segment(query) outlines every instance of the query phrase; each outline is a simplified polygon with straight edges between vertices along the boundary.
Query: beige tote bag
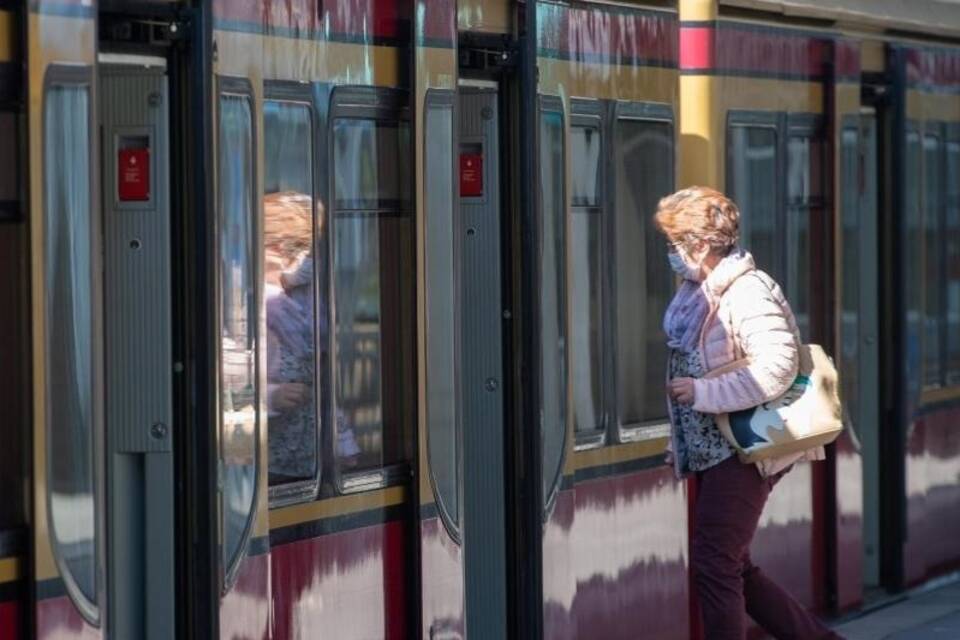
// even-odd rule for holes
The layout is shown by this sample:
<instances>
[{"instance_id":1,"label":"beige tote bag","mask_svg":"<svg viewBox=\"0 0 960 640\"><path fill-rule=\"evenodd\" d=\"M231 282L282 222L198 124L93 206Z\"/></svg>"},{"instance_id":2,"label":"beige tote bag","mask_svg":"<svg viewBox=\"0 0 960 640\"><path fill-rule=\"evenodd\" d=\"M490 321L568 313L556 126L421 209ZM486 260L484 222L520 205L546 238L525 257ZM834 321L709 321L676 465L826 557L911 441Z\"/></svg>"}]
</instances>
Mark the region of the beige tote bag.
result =
<instances>
[{"instance_id":1,"label":"beige tote bag","mask_svg":"<svg viewBox=\"0 0 960 640\"><path fill-rule=\"evenodd\" d=\"M717 415L717 425L726 439L737 451L742 462L751 463L764 459L803 451L828 444L839 436L843 426L837 370L831 360L819 345L801 345L799 372L791 386L778 398L746 410ZM743 359L709 372L705 377L712 378L749 365L749 360Z\"/></svg>"}]
</instances>

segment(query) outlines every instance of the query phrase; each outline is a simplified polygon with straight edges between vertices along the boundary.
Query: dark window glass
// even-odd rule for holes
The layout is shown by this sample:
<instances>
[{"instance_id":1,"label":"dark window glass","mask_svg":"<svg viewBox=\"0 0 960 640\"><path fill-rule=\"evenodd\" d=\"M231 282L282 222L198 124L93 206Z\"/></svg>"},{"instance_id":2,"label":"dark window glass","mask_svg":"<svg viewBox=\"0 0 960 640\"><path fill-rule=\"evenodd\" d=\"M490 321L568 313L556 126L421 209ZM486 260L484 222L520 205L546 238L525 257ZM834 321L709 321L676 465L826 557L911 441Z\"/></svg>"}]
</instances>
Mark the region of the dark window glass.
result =
<instances>
[{"instance_id":1,"label":"dark window glass","mask_svg":"<svg viewBox=\"0 0 960 640\"><path fill-rule=\"evenodd\" d=\"M0 147L0 203L17 200L19 195L18 130L18 113L0 110L0 139L4 142ZM3 210L0 208L0 218L3 218Z\"/></svg>"},{"instance_id":2,"label":"dark window glass","mask_svg":"<svg viewBox=\"0 0 960 640\"><path fill-rule=\"evenodd\" d=\"M426 404L430 467L439 505L456 527L459 522L458 478L459 472L458 401L456 319L456 264L455 255L457 203L455 197L453 177L453 103L451 94L430 93L428 97L425 121L425 174L428 178L425 184L425 267L427 379Z\"/></svg>"},{"instance_id":3,"label":"dark window glass","mask_svg":"<svg viewBox=\"0 0 960 640\"><path fill-rule=\"evenodd\" d=\"M788 192L786 243L787 268L785 280L781 282L785 289L803 339L810 340L811 264L811 250L815 248L811 242L811 223L822 212L824 207L823 180L823 159L824 145L820 140L809 135L791 135L788 140Z\"/></svg>"},{"instance_id":4,"label":"dark window glass","mask_svg":"<svg viewBox=\"0 0 960 640\"><path fill-rule=\"evenodd\" d=\"M941 268L943 264L940 218L943 206L942 161L940 138L925 135L923 144L924 154L924 186L923 191L924 205L924 272L923 276L924 302L924 319L923 358L924 386L935 387L941 384L941 367L940 362L942 353L941 334L941 294L943 287Z\"/></svg>"},{"instance_id":5,"label":"dark window glass","mask_svg":"<svg viewBox=\"0 0 960 640\"><path fill-rule=\"evenodd\" d=\"M602 231L603 215L599 203L600 131L596 127L573 126L570 132L573 193L573 204L571 227L571 260L572 264L571 303L572 307L571 344L573 364L574 424L577 432L595 431L604 428L603 398L603 303Z\"/></svg>"},{"instance_id":6,"label":"dark window glass","mask_svg":"<svg viewBox=\"0 0 960 640\"><path fill-rule=\"evenodd\" d=\"M398 462L404 457L405 430L412 420L412 387L417 375L414 367L415 307L413 284L415 277L411 218L404 207L409 160L407 126L365 119L338 118L334 124L334 154L336 207L333 230L335 381L337 452L341 471L368 471Z\"/></svg>"},{"instance_id":7,"label":"dark window glass","mask_svg":"<svg viewBox=\"0 0 960 640\"><path fill-rule=\"evenodd\" d=\"M567 411L566 313L565 296L565 208L564 120L561 111L542 110L540 117L541 243L540 268L541 374L542 378L541 423L543 442L543 485L544 499L548 500L560 473L566 439Z\"/></svg>"},{"instance_id":8,"label":"dark window glass","mask_svg":"<svg viewBox=\"0 0 960 640\"><path fill-rule=\"evenodd\" d=\"M223 461L223 560L228 574L239 560L254 508L257 467L258 395L257 381L258 317L255 277L256 273L255 224L252 117L251 99L245 95L223 94L220 99L218 200L221 306L220 347L221 366L220 379L221 442Z\"/></svg>"},{"instance_id":9,"label":"dark window glass","mask_svg":"<svg viewBox=\"0 0 960 640\"><path fill-rule=\"evenodd\" d=\"M779 282L786 282L781 268L778 226L778 212L779 204L778 191L777 130L771 127L734 125L730 129L728 135L731 152L729 156L728 177L730 195L739 205L741 212L741 241L744 247L752 253L759 268L769 273Z\"/></svg>"},{"instance_id":10,"label":"dark window glass","mask_svg":"<svg viewBox=\"0 0 960 640\"><path fill-rule=\"evenodd\" d=\"M44 253L45 289L44 294L46 326L45 339L48 455L49 509L54 547L71 594L84 611L91 612L97 600L94 451L95 423L94 363L93 232L94 221L91 210L91 172L90 91L88 86L64 85L50 87L46 94L44 120Z\"/></svg>"},{"instance_id":11,"label":"dark window glass","mask_svg":"<svg viewBox=\"0 0 960 640\"><path fill-rule=\"evenodd\" d=\"M264 131L266 187L264 201L264 292L267 326L266 356L267 364L267 417L269 452L269 484L274 485L316 478L318 469L318 425L322 423L317 410L321 389L318 383L317 318L326 318L326 301L317 298L315 264L323 264L315 256L316 247L324 246L314 239L314 211L311 110L307 104L267 100L264 104ZM317 229L322 229L322 220L317 220Z\"/></svg>"},{"instance_id":12,"label":"dark window glass","mask_svg":"<svg viewBox=\"0 0 960 640\"><path fill-rule=\"evenodd\" d=\"M673 191L673 129L670 123L622 119L616 125L616 222L617 362L618 418L620 426L629 427L664 419L666 412L663 390L667 354L666 341L662 328L664 313L674 290L674 278L668 262L665 242L652 223L658 200Z\"/></svg>"},{"instance_id":13,"label":"dark window glass","mask_svg":"<svg viewBox=\"0 0 960 640\"><path fill-rule=\"evenodd\" d=\"M945 333L947 341L946 384L951 385L960 385L960 141L950 141L946 147L946 188L945 227L945 291L944 295Z\"/></svg>"},{"instance_id":14,"label":"dark window glass","mask_svg":"<svg viewBox=\"0 0 960 640\"><path fill-rule=\"evenodd\" d=\"M333 125L333 139L335 158L335 189L336 207L337 211L391 209L406 208L409 197L409 160L401 151L409 147L409 132L406 124L395 121L338 118Z\"/></svg>"},{"instance_id":15,"label":"dark window glass","mask_svg":"<svg viewBox=\"0 0 960 640\"><path fill-rule=\"evenodd\" d=\"M904 279L906 326L906 369L904 377L912 394L918 393L922 384L921 364L923 301L923 262L922 211L920 198L922 179L922 144L920 136L914 131L908 131L906 138L906 152L905 217L904 226L906 233L904 252Z\"/></svg>"},{"instance_id":16,"label":"dark window glass","mask_svg":"<svg viewBox=\"0 0 960 640\"><path fill-rule=\"evenodd\" d=\"M600 206L600 202L602 187L601 140L600 129L596 126L574 126L571 130L570 137L572 172L571 183L572 191L571 195L573 206Z\"/></svg>"},{"instance_id":17,"label":"dark window glass","mask_svg":"<svg viewBox=\"0 0 960 640\"><path fill-rule=\"evenodd\" d=\"M859 415L859 383L858 379L860 326L859 315L860 298L859 294L860 250L860 204L859 136L856 129L849 128L842 131L841 162L841 196L842 200L841 223L842 277L841 310L841 363L843 396L849 415L855 418Z\"/></svg>"}]
</instances>

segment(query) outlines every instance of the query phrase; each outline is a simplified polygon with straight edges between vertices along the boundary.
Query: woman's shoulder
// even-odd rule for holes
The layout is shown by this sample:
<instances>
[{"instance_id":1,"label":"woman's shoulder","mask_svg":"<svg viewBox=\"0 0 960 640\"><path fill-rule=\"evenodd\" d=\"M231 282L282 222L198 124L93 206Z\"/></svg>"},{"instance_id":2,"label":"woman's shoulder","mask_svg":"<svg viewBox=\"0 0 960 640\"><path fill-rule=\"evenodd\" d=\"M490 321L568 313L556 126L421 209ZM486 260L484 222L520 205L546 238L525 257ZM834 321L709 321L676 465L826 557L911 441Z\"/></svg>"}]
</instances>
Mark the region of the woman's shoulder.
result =
<instances>
[{"instance_id":1,"label":"woman's shoulder","mask_svg":"<svg viewBox=\"0 0 960 640\"><path fill-rule=\"evenodd\" d=\"M785 314L786 300L779 284L767 273L759 269L755 269L742 275L729 287L725 301L734 316L768 315L773 314L780 315Z\"/></svg>"}]
</instances>

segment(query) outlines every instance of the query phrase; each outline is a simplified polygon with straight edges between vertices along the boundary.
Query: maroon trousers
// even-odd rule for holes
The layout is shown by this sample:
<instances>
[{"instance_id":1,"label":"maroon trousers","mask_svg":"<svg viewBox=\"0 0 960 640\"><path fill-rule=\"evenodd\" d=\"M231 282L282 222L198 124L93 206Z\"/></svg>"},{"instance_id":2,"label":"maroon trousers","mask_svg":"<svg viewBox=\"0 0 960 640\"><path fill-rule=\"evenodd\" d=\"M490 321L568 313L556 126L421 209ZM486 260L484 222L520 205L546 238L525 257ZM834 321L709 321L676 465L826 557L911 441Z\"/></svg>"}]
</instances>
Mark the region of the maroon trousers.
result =
<instances>
[{"instance_id":1,"label":"maroon trousers","mask_svg":"<svg viewBox=\"0 0 960 640\"><path fill-rule=\"evenodd\" d=\"M777 640L841 639L751 562L749 548L770 491L783 474L764 479L753 464L742 464L735 455L726 461L697 474L699 479L691 554L691 558L703 619L705 637L709 640L745 640L748 623L746 613Z\"/></svg>"}]
</instances>

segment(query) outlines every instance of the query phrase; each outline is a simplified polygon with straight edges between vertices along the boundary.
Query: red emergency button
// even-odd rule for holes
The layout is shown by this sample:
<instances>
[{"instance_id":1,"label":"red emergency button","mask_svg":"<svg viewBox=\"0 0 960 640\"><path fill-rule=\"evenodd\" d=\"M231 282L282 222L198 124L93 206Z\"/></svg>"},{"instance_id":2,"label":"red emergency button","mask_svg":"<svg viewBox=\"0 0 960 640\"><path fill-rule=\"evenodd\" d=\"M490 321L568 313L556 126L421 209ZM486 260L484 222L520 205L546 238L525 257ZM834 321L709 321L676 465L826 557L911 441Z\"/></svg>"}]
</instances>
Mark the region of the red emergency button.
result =
<instances>
[{"instance_id":1,"label":"red emergency button","mask_svg":"<svg viewBox=\"0 0 960 640\"><path fill-rule=\"evenodd\" d=\"M482 154L476 153L461 153L460 158L460 195L463 197L479 197L483 195L483 159Z\"/></svg>"},{"instance_id":2,"label":"red emergency button","mask_svg":"<svg viewBox=\"0 0 960 640\"><path fill-rule=\"evenodd\" d=\"M120 201L145 201L150 199L150 161L148 148L129 148L119 150L118 157L118 197Z\"/></svg>"}]
</instances>

